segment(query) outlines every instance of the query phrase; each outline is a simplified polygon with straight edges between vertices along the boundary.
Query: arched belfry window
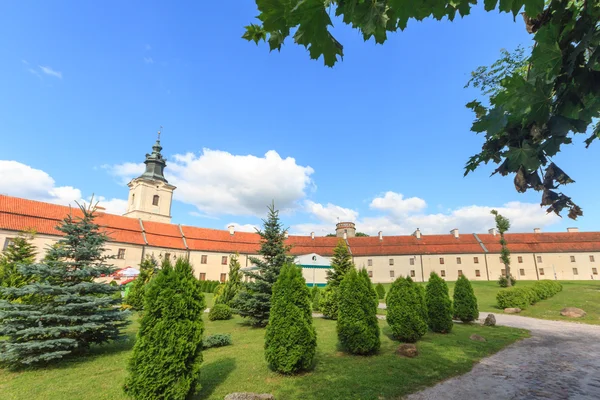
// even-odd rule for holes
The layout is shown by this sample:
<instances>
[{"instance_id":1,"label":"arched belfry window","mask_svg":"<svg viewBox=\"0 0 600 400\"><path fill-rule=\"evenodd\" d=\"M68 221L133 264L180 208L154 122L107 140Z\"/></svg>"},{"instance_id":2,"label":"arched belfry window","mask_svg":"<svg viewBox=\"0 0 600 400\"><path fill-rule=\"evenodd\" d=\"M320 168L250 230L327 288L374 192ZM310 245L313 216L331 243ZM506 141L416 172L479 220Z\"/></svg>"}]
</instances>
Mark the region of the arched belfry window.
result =
<instances>
[{"instance_id":1,"label":"arched belfry window","mask_svg":"<svg viewBox=\"0 0 600 400\"><path fill-rule=\"evenodd\" d=\"M159 197L158 195L154 195L153 198L153 203L152 201L153 206L158 206L159 204Z\"/></svg>"}]
</instances>

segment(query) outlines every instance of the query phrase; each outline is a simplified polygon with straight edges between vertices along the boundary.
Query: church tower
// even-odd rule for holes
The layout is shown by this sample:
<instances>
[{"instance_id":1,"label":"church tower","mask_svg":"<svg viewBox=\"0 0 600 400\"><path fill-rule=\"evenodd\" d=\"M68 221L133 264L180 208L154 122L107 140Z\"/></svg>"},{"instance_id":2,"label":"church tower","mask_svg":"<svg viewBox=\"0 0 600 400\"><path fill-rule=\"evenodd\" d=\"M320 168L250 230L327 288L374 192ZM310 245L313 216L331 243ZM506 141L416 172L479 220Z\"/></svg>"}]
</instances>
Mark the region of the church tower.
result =
<instances>
[{"instance_id":1,"label":"church tower","mask_svg":"<svg viewBox=\"0 0 600 400\"><path fill-rule=\"evenodd\" d=\"M171 207L173 192L176 187L168 183L163 174L166 162L161 153L162 148L160 144L160 131L158 131L158 139L152 148L152 154L146 154L146 158L144 162L146 166L145 172L140 176L132 180L128 185L130 189L129 192L128 207L127 212L123 215L133 218L139 218L143 220L170 223L171 219Z\"/></svg>"}]
</instances>

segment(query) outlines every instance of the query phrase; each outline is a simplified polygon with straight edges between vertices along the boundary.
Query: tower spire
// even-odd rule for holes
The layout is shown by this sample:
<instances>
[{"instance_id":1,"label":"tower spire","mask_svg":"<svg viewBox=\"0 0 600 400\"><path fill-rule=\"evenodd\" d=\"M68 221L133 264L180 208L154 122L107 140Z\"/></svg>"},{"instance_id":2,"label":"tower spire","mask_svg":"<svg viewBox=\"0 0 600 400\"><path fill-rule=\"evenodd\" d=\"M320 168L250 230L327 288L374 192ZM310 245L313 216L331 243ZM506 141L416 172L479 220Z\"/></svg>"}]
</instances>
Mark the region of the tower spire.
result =
<instances>
[{"instance_id":1,"label":"tower spire","mask_svg":"<svg viewBox=\"0 0 600 400\"><path fill-rule=\"evenodd\" d=\"M166 166L166 159L161 155L162 147L160 143L160 138L162 127L160 125L160 129L157 134L157 139L155 143L152 147L152 154L146 154L146 158L144 162L146 166L146 171L139 177L145 179L161 181L167 183L168 183L164 176L164 169Z\"/></svg>"}]
</instances>

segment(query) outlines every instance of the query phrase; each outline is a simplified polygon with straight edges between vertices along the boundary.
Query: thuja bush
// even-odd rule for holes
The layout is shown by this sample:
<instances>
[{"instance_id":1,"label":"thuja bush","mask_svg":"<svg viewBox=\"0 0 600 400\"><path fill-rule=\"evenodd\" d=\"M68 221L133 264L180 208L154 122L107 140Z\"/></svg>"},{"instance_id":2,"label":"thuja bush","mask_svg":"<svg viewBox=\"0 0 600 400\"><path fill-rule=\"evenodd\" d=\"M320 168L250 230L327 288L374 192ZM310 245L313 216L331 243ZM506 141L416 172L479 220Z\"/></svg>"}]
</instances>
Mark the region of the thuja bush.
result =
<instances>
[{"instance_id":1,"label":"thuja bush","mask_svg":"<svg viewBox=\"0 0 600 400\"><path fill-rule=\"evenodd\" d=\"M545 280L535 282L532 287L524 288L513 288L501 289L496 296L498 307L503 308L519 308L524 309L537 302L551 297L562 290L562 285L555 281Z\"/></svg>"},{"instance_id":2,"label":"thuja bush","mask_svg":"<svg viewBox=\"0 0 600 400\"><path fill-rule=\"evenodd\" d=\"M265 357L270 369L285 374L291 374L303 370L309 369L312 365L316 349L316 332L313 323L309 291L300 268L291 264L286 264L281 268L278 279L274 284L271 299L271 309L265 335Z\"/></svg>"},{"instance_id":3,"label":"thuja bush","mask_svg":"<svg viewBox=\"0 0 600 400\"><path fill-rule=\"evenodd\" d=\"M312 290L311 289L312 303L312 307L313 311L319 311L320 309L321 294L321 290L319 290L317 286L314 286Z\"/></svg>"},{"instance_id":4,"label":"thuja bush","mask_svg":"<svg viewBox=\"0 0 600 400\"><path fill-rule=\"evenodd\" d=\"M470 281L463 275L458 278L455 285L453 297L453 303L454 317L464 322L471 322L479 318L479 314L477 300Z\"/></svg>"},{"instance_id":5,"label":"thuja bush","mask_svg":"<svg viewBox=\"0 0 600 400\"><path fill-rule=\"evenodd\" d=\"M345 276L340 286L340 296L337 326L338 337L342 346L351 354L373 354L380 348L380 331L376 314L378 303L377 296L366 270L357 271L353 268Z\"/></svg>"},{"instance_id":6,"label":"thuja bush","mask_svg":"<svg viewBox=\"0 0 600 400\"><path fill-rule=\"evenodd\" d=\"M448 333L453 329L452 312L452 303L449 297L447 283L434 272L432 272L426 287L426 301L428 313L428 323L431 330L438 333Z\"/></svg>"},{"instance_id":7,"label":"thuja bush","mask_svg":"<svg viewBox=\"0 0 600 400\"><path fill-rule=\"evenodd\" d=\"M508 280L508 279L506 276L502 275L498 278L498 282L499 286L504 288L509 287ZM516 285L517 281L515 277L511 275L510 276L511 287Z\"/></svg>"},{"instance_id":8,"label":"thuja bush","mask_svg":"<svg viewBox=\"0 0 600 400\"><path fill-rule=\"evenodd\" d=\"M337 320L338 316L339 300L339 293L340 291L339 286L328 285L323 291L320 299L319 308L325 318L330 319Z\"/></svg>"},{"instance_id":9,"label":"thuja bush","mask_svg":"<svg viewBox=\"0 0 600 400\"><path fill-rule=\"evenodd\" d=\"M387 322L391 329L394 337L405 342L415 342L421 338L427 331L428 327L424 318L423 301L422 303L421 293L416 284L409 279L399 277L392 285L387 295L386 301L387 307Z\"/></svg>"},{"instance_id":10,"label":"thuja bush","mask_svg":"<svg viewBox=\"0 0 600 400\"><path fill-rule=\"evenodd\" d=\"M227 320L232 318L232 313L231 309L228 305L224 304L214 304L210 310L208 316L209 320L213 321L218 320Z\"/></svg>"},{"instance_id":11,"label":"thuja bush","mask_svg":"<svg viewBox=\"0 0 600 400\"><path fill-rule=\"evenodd\" d=\"M386 294L384 286L380 283L378 283L375 288L379 301L384 299Z\"/></svg>"}]
</instances>

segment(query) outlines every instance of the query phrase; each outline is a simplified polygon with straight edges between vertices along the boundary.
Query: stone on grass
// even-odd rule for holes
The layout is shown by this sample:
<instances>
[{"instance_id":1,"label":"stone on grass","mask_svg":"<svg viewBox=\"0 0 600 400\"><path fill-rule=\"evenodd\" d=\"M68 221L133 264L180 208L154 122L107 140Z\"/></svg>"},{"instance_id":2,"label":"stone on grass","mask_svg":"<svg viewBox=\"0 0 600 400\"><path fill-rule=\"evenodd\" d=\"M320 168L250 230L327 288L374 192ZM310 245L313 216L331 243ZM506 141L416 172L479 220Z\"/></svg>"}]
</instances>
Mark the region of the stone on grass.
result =
<instances>
[{"instance_id":1,"label":"stone on grass","mask_svg":"<svg viewBox=\"0 0 600 400\"><path fill-rule=\"evenodd\" d=\"M470 339L470 340L482 342L486 342L486 339L483 337L477 334L473 334L469 337Z\"/></svg>"},{"instance_id":2,"label":"stone on grass","mask_svg":"<svg viewBox=\"0 0 600 400\"><path fill-rule=\"evenodd\" d=\"M238 392L236 393L232 393L225 396L224 400L276 400L272 394L268 394L264 393L262 394L247 392Z\"/></svg>"},{"instance_id":3,"label":"stone on grass","mask_svg":"<svg viewBox=\"0 0 600 400\"><path fill-rule=\"evenodd\" d=\"M396 354L407 357L412 358L417 356L418 352L417 348L415 344L401 344L396 351Z\"/></svg>"},{"instance_id":4,"label":"stone on grass","mask_svg":"<svg viewBox=\"0 0 600 400\"><path fill-rule=\"evenodd\" d=\"M495 326L496 324L496 319L494 315L489 313L484 322L485 327L486 326Z\"/></svg>"},{"instance_id":5,"label":"stone on grass","mask_svg":"<svg viewBox=\"0 0 600 400\"><path fill-rule=\"evenodd\" d=\"M573 307L566 307L561 310L560 315L573 318L578 318L582 317L586 315L585 311L579 308Z\"/></svg>"},{"instance_id":6,"label":"stone on grass","mask_svg":"<svg viewBox=\"0 0 600 400\"><path fill-rule=\"evenodd\" d=\"M515 313L520 313L521 311L521 309L519 308L505 308L504 311L504 313L512 314Z\"/></svg>"}]
</instances>

